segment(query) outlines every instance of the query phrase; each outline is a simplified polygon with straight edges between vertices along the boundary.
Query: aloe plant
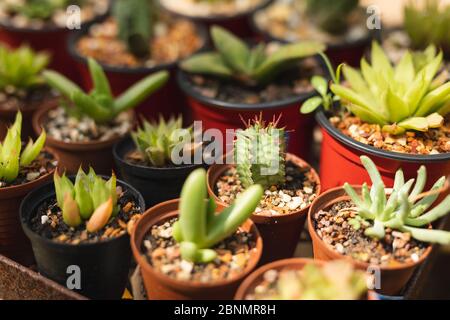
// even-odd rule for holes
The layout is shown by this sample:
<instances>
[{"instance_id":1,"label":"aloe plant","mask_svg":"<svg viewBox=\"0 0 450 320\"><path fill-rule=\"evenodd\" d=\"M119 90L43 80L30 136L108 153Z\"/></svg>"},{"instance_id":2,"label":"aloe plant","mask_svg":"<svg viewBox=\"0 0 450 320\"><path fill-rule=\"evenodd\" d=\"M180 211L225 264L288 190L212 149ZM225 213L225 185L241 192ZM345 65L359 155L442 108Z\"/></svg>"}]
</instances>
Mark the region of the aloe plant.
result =
<instances>
[{"instance_id":1,"label":"aloe plant","mask_svg":"<svg viewBox=\"0 0 450 320\"><path fill-rule=\"evenodd\" d=\"M137 131L132 133L132 137L137 148L144 156L146 160L150 165L158 167L163 167L174 162L172 153L178 151L183 151L183 154L188 153L192 155L199 146L200 148L202 144L195 144L192 126L184 129L182 126L182 115L176 118L172 117L167 122L161 115L158 122L151 123L143 119L143 125Z\"/></svg>"},{"instance_id":2,"label":"aloe plant","mask_svg":"<svg viewBox=\"0 0 450 320\"><path fill-rule=\"evenodd\" d=\"M29 165L37 158L45 144L46 134L44 130L34 143L31 138L22 152L21 130L22 126L22 116L19 111L16 116L14 124L8 129L5 139L0 145L0 181L4 181L10 183L14 181L18 176L21 168Z\"/></svg>"},{"instance_id":3,"label":"aloe plant","mask_svg":"<svg viewBox=\"0 0 450 320\"><path fill-rule=\"evenodd\" d=\"M261 85L269 82L290 63L303 58L314 55L324 50L325 46L321 43L316 41L306 41L293 44L280 45L280 47L273 52L269 53L266 45L262 43L251 48L244 42L221 27L213 26L210 31L212 40L217 51L200 53L192 56L183 61L180 65L183 70L190 73L208 75L225 79L232 79L246 85L250 86Z\"/></svg>"},{"instance_id":4,"label":"aloe plant","mask_svg":"<svg viewBox=\"0 0 450 320\"><path fill-rule=\"evenodd\" d=\"M345 32L348 28L348 16L358 7L359 1L357 0L341 0L337 1L333 0L306 0L306 12L311 19L323 30L332 34L339 34Z\"/></svg>"},{"instance_id":5,"label":"aloe plant","mask_svg":"<svg viewBox=\"0 0 450 320\"><path fill-rule=\"evenodd\" d=\"M97 123L107 123L114 119L118 114L131 109L140 104L146 98L165 84L169 77L168 71L161 71L148 76L136 83L126 91L116 98L112 94L110 85L102 68L94 59L89 58L88 63L89 69L93 84L93 88L89 93L85 93L80 87L64 76L52 70L44 71L43 75L49 85L57 90L70 101L73 113L90 117Z\"/></svg>"},{"instance_id":6,"label":"aloe plant","mask_svg":"<svg viewBox=\"0 0 450 320\"><path fill-rule=\"evenodd\" d=\"M437 199L446 181L445 175L436 181L429 192L422 193L426 183L426 167L422 165L418 171L417 178L405 182L403 172L400 168L396 173L394 184L391 194L387 197L385 186L377 168L371 159L366 156L361 156L361 161L368 173L372 182L370 190L366 183L362 187L361 197L347 182L343 187L356 206L358 215L351 223L355 229L359 229L362 221L371 222L371 227L365 229L365 235L379 239L384 238L386 228L410 233L413 238L420 241L431 243L450 244L450 232L438 230L427 229L430 223L444 216L450 212L450 194L432 209L427 211Z\"/></svg>"},{"instance_id":7,"label":"aloe plant","mask_svg":"<svg viewBox=\"0 0 450 320\"><path fill-rule=\"evenodd\" d=\"M216 251L210 248L234 233L253 213L261 198L263 193L261 186L257 185L253 185L240 195L232 205L216 214L216 205L213 198L207 200L206 171L201 168L195 170L189 175L184 184L181 193L179 208L179 219L173 226L173 237L180 245L180 251L183 259L198 263L207 263L214 260L217 255Z\"/></svg>"},{"instance_id":8,"label":"aloe plant","mask_svg":"<svg viewBox=\"0 0 450 320\"><path fill-rule=\"evenodd\" d=\"M247 124L246 130L237 130L234 148L236 163L236 167L239 179L244 187L247 188L254 184L261 184L263 188L267 189L274 185L282 185L285 181L285 155L286 151L285 134L284 128L277 128L278 121L271 122L267 124L260 118L257 118Z\"/></svg>"},{"instance_id":9,"label":"aloe plant","mask_svg":"<svg viewBox=\"0 0 450 320\"><path fill-rule=\"evenodd\" d=\"M28 90L36 86L43 85L45 82L42 76L42 72L49 62L49 56L45 53L39 53L35 52L27 46L24 45L16 49L10 49L4 46L0 46L0 91L4 91L8 88L12 88L14 90Z\"/></svg>"},{"instance_id":10,"label":"aloe plant","mask_svg":"<svg viewBox=\"0 0 450 320\"><path fill-rule=\"evenodd\" d=\"M96 175L92 167L87 174L80 168L75 179L75 184L64 174L61 176L56 172L54 175L54 183L58 208L62 210L63 221L70 227L77 227L86 221L86 228L88 232L95 232L101 229L107 224L111 217L117 216L118 211L116 186L117 182L116 177L113 173L111 178L107 181Z\"/></svg>"}]
</instances>

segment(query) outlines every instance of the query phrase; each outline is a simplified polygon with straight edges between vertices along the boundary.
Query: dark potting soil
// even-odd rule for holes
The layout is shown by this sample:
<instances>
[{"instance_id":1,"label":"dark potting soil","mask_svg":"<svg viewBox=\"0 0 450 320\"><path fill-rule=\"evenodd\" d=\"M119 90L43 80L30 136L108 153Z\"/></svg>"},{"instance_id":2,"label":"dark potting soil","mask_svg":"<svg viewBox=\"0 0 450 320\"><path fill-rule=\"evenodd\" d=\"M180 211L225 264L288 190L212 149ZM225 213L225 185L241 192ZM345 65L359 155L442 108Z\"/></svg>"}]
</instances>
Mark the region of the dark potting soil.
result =
<instances>
[{"instance_id":1,"label":"dark potting soil","mask_svg":"<svg viewBox=\"0 0 450 320\"><path fill-rule=\"evenodd\" d=\"M246 87L239 83L232 81L219 80L216 78L199 75L189 75L188 80L195 91L203 96L231 103L256 104L261 103L278 101L299 96L310 92L314 90L310 82L310 78L314 75L323 75L323 71L318 62L313 58L306 58L301 61L298 66L292 67L279 75L276 79L269 84L263 87Z\"/></svg>"},{"instance_id":2,"label":"dark potting soil","mask_svg":"<svg viewBox=\"0 0 450 320\"><path fill-rule=\"evenodd\" d=\"M100 230L93 233L87 232L85 222L75 228L67 226L64 222L62 217L62 213L56 202L56 197L42 203L38 208L37 212L31 220L30 227L33 231L43 237L57 242L74 244L85 243L93 243L102 241L106 241L113 238L119 237L126 233L136 222L140 218L142 211L133 195L132 195L118 187L118 198L119 212L116 216L111 218L109 222Z\"/></svg>"},{"instance_id":3,"label":"dark potting soil","mask_svg":"<svg viewBox=\"0 0 450 320\"><path fill-rule=\"evenodd\" d=\"M312 216L314 228L318 235L331 249L360 261L372 264L386 266L395 266L404 263L410 263L418 261L428 247L428 244L412 239L409 233L404 233L387 228L385 238L378 240L364 235L365 228L372 226L361 223L361 227L357 230L348 222L356 216L356 209L354 205L351 201L343 201L335 204L329 209L319 211Z\"/></svg>"},{"instance_id":4,"label":"dark potting soil","mask_svg":"<svg viewBox=\"0 0 450 320\"><path fill-rule=\"evenodd\" d=\"M27 90L17 89L11 88L0 91L0 109L8 111L9 110L15 111L29 109L33 109L38 107L44 103L44 102L56 99L55 95L49 87L45 86L40 86L33 89L26 91Z\"/></svg>"},{"instance_id":5,"label":"dark potting soil","mask_svg":"<svg viewBox=\"0 0 450 320\"><path fill-rule=\"evenodd\" d=\"M292 161L286 161L286 183L282 186L273 186L268 190L266 190L259 206L256 208L255 213L259 215L272 216L287 214L303 209L310 205L317 195L317 184L314 180L312 175L311 168L307 167L303 168L298 167ZM245 191L239 180L239 176L235 167L233 167L220 177L215 186L215 192L221 201L227 204L231 204L236 198L238 194Z\"/></svg>"},{"instance_id":6,"label":"dark potting soil","mask_svg":"<svg viewBox=\"0 0 450 320\"><path fill-rule=\"evenodd\" d=\"M241 231L238 231L218 244L213 248L218 254L215 260L209 263L202 264L189 262L181 258L179 244L172 238L172 226L178 219L174 218L160 225L154 225L144 239L141 250L145 255L149 264L151 264L157 271L177 280L201 282L204 283L228 279L235 277L244 271L251 257L251 251L256 249L256 242L253 234Z\"/></svg>"},{"instance_id":7,"label":"dark potting soil","mask_svg":"<svg viewBox=\"0 0 450 320\"><path fill-rule=\"evenodd\" d=\"M34 181L51 172L56 168L58 163L50 153L44 151L29 165L24 167L20 167L19 175L14 181L9 183L4 181L0 180L0 189L7 187L17 186Z\"/></svg>"}]
</instances>

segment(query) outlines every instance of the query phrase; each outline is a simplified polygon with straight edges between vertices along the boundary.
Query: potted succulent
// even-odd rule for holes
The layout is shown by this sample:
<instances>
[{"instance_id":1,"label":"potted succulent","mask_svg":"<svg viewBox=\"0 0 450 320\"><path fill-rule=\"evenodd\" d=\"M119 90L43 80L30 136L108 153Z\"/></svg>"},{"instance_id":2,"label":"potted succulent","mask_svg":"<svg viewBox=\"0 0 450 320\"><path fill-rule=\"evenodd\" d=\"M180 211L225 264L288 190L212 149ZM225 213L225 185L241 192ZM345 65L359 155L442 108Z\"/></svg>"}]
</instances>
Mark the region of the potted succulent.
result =
<instances>
[{"instance_id":1,"label":"potted succulent","mask_svg":"<svg viewBox=\"0 0 450 320\"><path fill-rule=\"evenodd\" d=\"M13 123L17 112L21 111L23 119L21 134L25 139L34 135L31 120L33 113L40 108L56 104L57 100L50 87L46 85L41 73L48 64L49 60L49 56L44 53L37 53L25 45L17 49L10 49L4 46L0 46L0 139L4 138L6 134L8 126Z\"/></svg>"},{"instance_id":2,"label":"potted succulent","mask_svg":"<svg viewBox=\"0 0 450 320\"><path fill-rule=\"evenodd\" d=\"M18 212L20 204L23 199L30 191L51 179L51 177L57 166L57 156L53 155L50 151L43 149L46 138L45 130L35 142L30 139L27 145L23 145L21 138L22 116L20 112L16 115L15 123L8 129L6 137L0 144L0 254L7 256L25 265L30 265L33 261L30 245L21 229Z\"/></svg>"},{"instance_id":3,"label":"potted succulent","mask_svg":"<svg viewBox=\"0 0 450 320\"><path fill-rule=\"evenodd\" d=\"M0 41L8 44L13 47L18 47L24 44L28 44L35 50L41 51L42 50L48 51L52 56L51 67L73 78L77 76L76 70L72 60L65 49L68 36L72 28L83 27L95 20L100 18L107 13L109 6L109 0L6 0L0 2Z\"/></svg>"},{"instance_id":4,"label":"potted succulent","mask_svg":"<svg viewBox=\"0 0 450 320\"><path fill-rule=\"evenodd\" d=\"M209 27L213 25L218 25L227 29L241 37L250 37L254 35L254 31L249 22L251 16L258 10L265 7L270 4L273 0L159 0L159 2L165 10L173 14L184 17L191 20L205 24Z\"/></svg>"},{"instance_id":5,"label":"potted succulent","mask_svg":"<svg viewBox=\"0 0 450 320\"><path fill-rule=\"evenodd\" d=\"M60 105L41 109L33 116L33 125L36 132L40 132L42 126L49 133L48 144L60 157L60 165L70 173L76 173L80 165L86 168L91 165L97 172L103 173L110 172L113 164L112 153L113 145L128 134L134 125L135 119L132 109L154 92L164 85L168 78L168 73L163 71L150 75L136 83L117 98L113 97L108 80L100 65L94 59L89 59L89 70L94 83L93 89L87 93L70 80L58 73L50 70L43 73L44 77L49 85L56 89L65 99L61 100Z\"/></svg>"},{"instance_id":6,"label":"potted succulent","mask_svg":"<svg viewBox=\"0 0 450 320\"><path fill-rule=\"evenodd\" d=\"M301 132L301 135L290 135L288 149L293 153L307 157L312 137L313 118L307 117L295 117L299 104L314 94L308 78L314 74L323 74L321 63L313 56L326 48L319 42L314 41L283 45L276 43L260 44L251 48L237 37L220 27L214 25L211 29L211 34L216 50L197 54L183 61L180 65L181 69L177 78L179 85L187 96L194 120L201 120L205 129L214 128L220 129L225 137L227 129L237 129L242 127L241 117L245 120L251 119L263 112L266 121L281 113L284 115L281 125L285 126L287 130Z\"/></svg>"},{"instance_id":7,"label":"potted succulent","mask_svg":"<svg viewBox=\"0 0 450 320\"><path fill-rule=\"evenodd\" d=\"M351 65L357 65L371 43L371 39L376 36L375 31L369 30L366 25L367 15L364 9L358 6L359 0L344 0L340 1L326 0L295 0L291 1L279 1L256 13L253 17L253 25L265 38L285 42L293 42L312 39L319 40L327 44L327 54L335 64L345 62Z\"/></svg>"},{"instance_id":8,"label":"potted succulent","mask_svg":"<svg viewBox=\"0 0 450 320\"><path fill-rule=\"evenodd\" d=\"M92 87L92 82L89 76L88 67L88 57L96 59L102 66L111 84L112 92L117 95L122 93L134 83L151 73L166 69L174 74L178 61L189 56L203 47L206 43L205 31L202 27L183 19L173 17L163 13L159 8L156 0L116 0L113 4L111 15L102 21L94 24L87 29L73 34L69 41L69 50L72 56L77 60L80 73L83 75L83 84L86 89ZM166 118L185 112L184 101L175 81L169 81L167 85L138 108L138 112L143 114L148 118L156 120L161 112ZM148 110L145 105L153 105L154 109Z\"/></svg>"},{"instance_id":9,"label":"potted succulent","mask_svg":"<svg viewBox=\"0 0 450 320\"><path fill-rule=\"evenodd\" d=\"M229 206L240 193L254 184L261 184L264 189L264 196L259 203L251 218L258 228L264 241L264 250L261 262L264 263L293 256L306 220L308 209L310 205L320 192L320 180L314 169L307 163L296 156L285 151L285 129L277 127L277 122L266 123L260 119L256 119L244 130L238 130L234 146L234 159L236 164L213 164L208 171L208 190L211 196L215 198L216 202L224 206Z\"/></svg>"},{"instance_id":10,"label":"potted succulent","mask_svg":"<svg viewBox=\"0 0 450 320\"><path fill-rule=\"evenodd\" d=\"M150 122L143 120L142 126L132 133L130 138L123 140L114 146L113 153L116 164L123 179L138 189L144 197L147 208L164 201L179 198L182 185L190 172L203 165L194 163L195 153L203 150L202 143L195 144L192 126L186 129L182 128L182 116L165 121L161 116L159 122Z\"/></svg>"},{"instance_id":11,"label":"potted succulent","mask_svg":"<svg viewBox=\"0 0 450 320\"><path fill-rule=\"evenodd\" d=\"M257 266L262 250L262 241L256 227L248 218L256 207L262 195L262 188L255 184L238 197L231 207L221 210L216 205L213 199L207 201L206 172L202 167L192 172L184 183L180 198L162 203L148 210L138 222L132 233L131 243L134 256L140 267L148 299L231 299L240 283Z\"/></svg>"},{"instance_id":12,"label":"potted succulent","mask_svg":"<svg viewBox=\"0 0 450 320\"><path fill-rule=\"evenodd\" d=\"M324 262L319 260L315 260L302 258L293 258L273 262L262 267L253 272L241 285L238 290L235 297L236 300L359 300L368 299L367 277L363 271L354 269L351 263L342 260L338 261Z\"/></svg>"},{"instance_id":13,"label":"potted succulent","mask_svg":"<svg viewBox=\"0 0 450 320\"><path fill-rule=\"evenodd\" d=\"M103 176L97 176L92 169L86 174L81 168L76 176L70 178L65 175L55 174L53 183L49 183L33 191L24 199L20 209L20 216L24 232L31 241L39 272L46 277L66 286L76 267L80 273L79 283L74 282L73 290L92 299L120 299L126 286L131 260L131 252L128 233L133 227L145 208L144 200L136 190L127 184L117 180L114 174L106 181Z\"/></svg>"},{"instance_id":14,"label":"potted succulent","mask_svg":"<svg viewBox=\"0 0 450 320\"><path fill-rule=\"evenodd\" d=\"M450 160L449 113L450 83L445 72L439 72L442 65L442 52L435 55L428 53L418 60L408 51L394 68L380 46L375 41L372 46L371 65L364 58L361 63L361 72L346 65L339 67L336 75L331 71L333 78L330 88L334 96L327 92L327 82L323 79L314 79L321 96L312 98L302 108L302 112L308 113L323 105L323 110L319 111L316 117L323 134L320 167L322 185L324 190L341 185L346 181L353 184L362 184L368 177L358 159L361 154L370 155L379 168L386 184L392 186L396 170L402 167L407 178L411 178L422 164L426 164L428 171L428 181L434 181L443 174L450 172ZM341 69L345 78L345 82L340 83L339 76ZM340 100L340 104L332 103L336 100Z\"/></svg>"},{"instance_id":15,"label":"potted succulent","mask_svg":"<svg viewBox=\"0 0 450 320\"><path fill-rule=\"evenodd\" d=\"M432 206L445 187L446 175L437 180L429 191L423 192L426 182L426 166L421 166L417 173L417 179L406 180L401 169L397 171L393 189L387 190L380 174L371 158L361 155L361 162L367 171L372 183L370 189L366 183L355 189L347 183L341 188L332 189L322 194L312 205L309 212L308 225L313 244L314 258L324 260L345 258L350 261L359 269L366 270L370 265L380 268L380 292L389 295L398 294L412 275L413 271L428 257L432 248L430 244L436 243L443 244L450 244L450 232L432 229L430 224L450 212L450 194L439 204Z\"/></svg>"}]
</instances>

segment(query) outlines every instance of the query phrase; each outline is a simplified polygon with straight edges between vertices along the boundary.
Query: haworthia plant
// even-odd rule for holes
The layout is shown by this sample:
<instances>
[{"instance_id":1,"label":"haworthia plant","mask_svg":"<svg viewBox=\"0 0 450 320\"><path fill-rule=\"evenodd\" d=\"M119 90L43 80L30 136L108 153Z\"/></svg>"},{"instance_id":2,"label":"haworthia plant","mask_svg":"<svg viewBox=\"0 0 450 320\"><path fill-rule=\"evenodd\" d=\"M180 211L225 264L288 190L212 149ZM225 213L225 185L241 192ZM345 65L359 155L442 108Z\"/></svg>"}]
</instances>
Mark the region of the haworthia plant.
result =
<instances>
[{"instance_id":1,"label":"haworthia plant","mask_svg":"<svg viewBox=\"0 0 450 320\"><path fill-rule=\"evenodd\" d=\"M96 232L105 226L111 218L115 216L119 210L117 203L117 193L116 189L117 181L115 174L107 181L96 175L92 167L87 175L80 167L75 180L74 184L64 173L61 177L57 172L54 175L54 183L58 207L62 210L63 221L70 227L77 227L83 223L83 221L87 221L86 228L88 232Z\"/></svg>"},{"instance_id":2,"label":"haworthia plant","mask_svg":"<svg viewBox=\"0 0 450 320\"><path fill-rule=\"evenodd\" d=\"M347 182L343 187L358 209L357 219L351 221L352 226L357 229L361 227L360 220L370 222L371 226L365 229L365 235L380 239L384 238L386 228L397 230L410 233L413 238L421 241L431 243L450 244L450 232L438 230L428 229L429 224L444 216L450 212L450 194L445 199L430 210L428 210L436 200L446 181L445 175L436 181L430 191L422 194L426 181L427 172L425 166L420 166L415 184L413 179L405 182L404 176L401 168L396 172L394 185L391 194L387 197L385 186L377 168L371 159L365 156L361 156L361 161L368 173L372 182L371 189L364 183L360 196Z\"/></svg>"},{"instance_id":3,"label":"haworthia plant","mask_svg":"<svg viewBox=\"0 0 450 320\"><path fill-rule=\"evenodd\" d=\"M80 87L64 76L54 71L44 71L43 75L47 82L65 97L70 100L72 108L75 114L88 116L98 123L106 123L111 121L119 114L135 107L150 95L157 90L167 82L169 75L167 71L161 71L146 77L136 83L115 99L112 94L109 82L101 66L93 59L89 57L88 64L93 84L93 88L89 93L85 93Z\"/></svg>"},{"instance_id":4,"label":"haworthia plant","mask_svg":"<svg viewBox=\"0 0 450 320\"><path fill-rule=\"evenodd\" d=\"M262 43L251 48L244 42L229 32L222 28L214 25L211 29L211 37L217 51L199 53L183 61L180 65L183 70L190 73L208 75L226 79L233 79L247 85L251 86L264 84L270 82L289 63L310 56L312 56L324 50L325 46L321 43L316 41L306 41L293 44L280 45L278 49L269 53L266 45Z\"/></svg>"},{"instance_id":5,"label":"haworthia plant","mask_svg":"<svg viewBox=\"0 0 450 320\"><path fill-rule=\"evenodd\" d=\"M240 226L252 215L262 196L263 191L260 185L254 185L238 196L235 202L229 207L218 213L216 211L216 204L212 198L207 201L206 171L201 168L195 170L189 175L184 184L182 189L179 207L179 220L173 226L173 237L180 245L181 254L183 259L198 263L207 263L215 259L217 255L212 247L237 231Z\"/></svg>"},{"instance_id":6,"label":"haworthia plant","mask_svg":"<svg viewBox=\"0 0 450 320\"><path fill-rule=\"evenodd\" d=\"M23 152L22 149L21 133L22 123L22 116L20 112L16 115L15 123L8 129L4 142L0 142L0 181L4 181L10 183L14 181L18 176L21 168L30 165L39 155L45 143L46 138L46 134L44 130L34 143L31 137Z\"/></svg>"},{"instance_id":7,"label":"haworthia plant","mask_svg":"<svg viewBox=\"0 0 450 320\"><path fill-rule=\"evenodd\" d=\"M261 184L263 188L267 189L274 185L282 185L285 181L285 157L286 153L285 132L284 128L277 128L278 121L271 122L267 124L261 119L256 118L253 123L249 122L245 130L237 130L234 144L234 148L237 172L242 185L247 188L254 184Z\"/></svg>"},{"instance_id":8,"label":"haworthia plant","mask_svg":"<svg viewBox=\"0 0 450 320\"><path fill-rule=\"evenodd\" d=\"M306 0L306 11L309 17L323 30L332 34L339 34L344 32L348 29L349 21L349 15L358 7L359 1L357 0L341 0L337 1L333 0Z\"/></svg>"}]
</instances>

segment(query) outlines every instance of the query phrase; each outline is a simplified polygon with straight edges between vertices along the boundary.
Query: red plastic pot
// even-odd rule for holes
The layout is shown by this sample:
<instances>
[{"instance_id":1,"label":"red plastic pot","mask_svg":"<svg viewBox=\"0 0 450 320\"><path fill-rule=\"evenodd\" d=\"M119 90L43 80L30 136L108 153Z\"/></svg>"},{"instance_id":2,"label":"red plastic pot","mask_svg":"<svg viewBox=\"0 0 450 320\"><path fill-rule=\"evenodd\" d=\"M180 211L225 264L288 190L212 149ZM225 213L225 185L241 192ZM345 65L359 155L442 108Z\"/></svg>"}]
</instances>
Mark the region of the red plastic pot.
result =
<instances>
[{"instance_id":1,"label":"red plastic pot","mask_svg":"<svg viewBox=\"0 0 450 320\"><path fill-rule=\"evenodd\" d=\"M369 156L377 166L387 187L392 187L394 180L396 171L402 167L406 179L416 178L418 169L421 165L425 165L427 169L427 188L431 188L435 181L442 176L448 176L450 173L450 153L433 155L416 155L392 152L376 148L359 142L343 134L339 130L332 126L324 112L321 111L316 114L316 119L320 126L323 134L320 161L320 176L323 190L341 186L346 182L353 184L360 185L370 180L368 175L359 158L362 155Z\"/></svg>"},{"instance_id":2,"label":"red plastic pot","mask_svg":"<svg viewBox=\"0 0 450 320\"><path fill-rule=\"evenodd\" d=\"M178 61L163 64L153 67L141 67L131 68L107 65L101 64L110 83L113 94L117 96L125 91L138 81L151 74L163 70L168 70L171 74L167 83L143 102L135 109L138 113L143 115L148 119L158 120L161 113L166 119L173 115L182 114L186 123L189 123L189 115L186 111L188 110L186 100L177 85L175 79ZM92 80L88 69L87 58L83 56L77 51L76 46L80 38L86 34L87 28L83 31L75 33L69 37L68 44L68 50L70 54L75 61L76 67L81 77L82 86L87 90L92 89ZM197 31L203 40L203 46L198 50L202 50L207 44L207 33L205 28L196 24Z\"/></svg>"},{"instance_id":3,"label":"red plastic pot","mask_svg":"<svg viewBox=\"0 0 450 320\"><path fill-rule=\"evenodd\" d=\"M192 87L187 78L187 74L179 70L177 77L178 84L187 97L194 121L202 121L202 130L215 129L219 129L224 138L223 145L225 153L232 148L234 137L233 133L227 133L227 130L236 130L245 126L242 120L246 121L254 118L258 116L262 113L263 120L270 121L282 115L278 126L286 128L288 152L299 156L305 159L309 159L314 123L314 118L309 115L301 115L298 109L305 100L314 95L312 92L295 97L273 102L254 104L247 104L231 103L203 96Z\"/></svg>"}]
</instances>

